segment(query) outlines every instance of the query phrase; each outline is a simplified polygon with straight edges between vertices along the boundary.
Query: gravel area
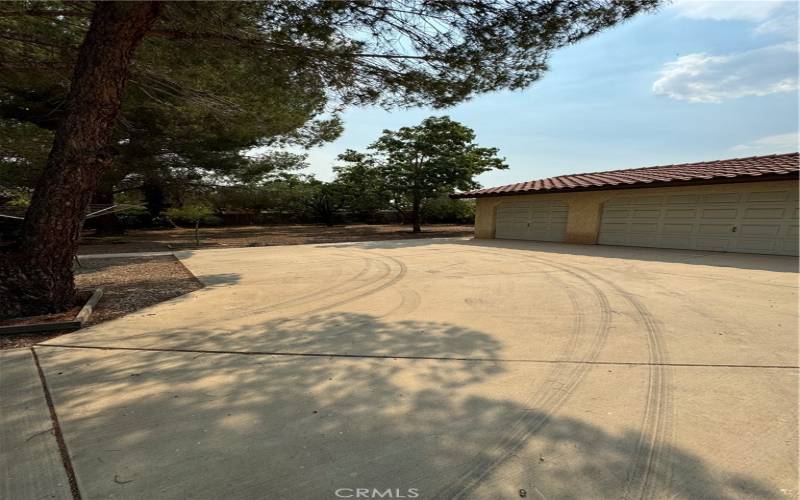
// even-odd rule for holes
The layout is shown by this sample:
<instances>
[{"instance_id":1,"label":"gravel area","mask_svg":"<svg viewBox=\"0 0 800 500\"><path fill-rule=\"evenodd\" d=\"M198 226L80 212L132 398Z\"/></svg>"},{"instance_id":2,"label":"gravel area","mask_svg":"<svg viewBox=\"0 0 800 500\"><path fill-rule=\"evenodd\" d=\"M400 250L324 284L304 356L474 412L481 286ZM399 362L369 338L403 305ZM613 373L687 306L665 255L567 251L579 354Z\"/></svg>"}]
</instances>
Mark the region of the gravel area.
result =
<instances>
[{"instance_id":1,"label":"gravel area","mask_svg":"<svg viewBox=\"0 0 800 500\"><path fill-rule=\"evenodd\" d=\"M118 258L96 259L83 261L80 267L76 269L76 283L79 288L92 290L102 286L105 292L100 304L90 319L89 325L112 319L137 310L199 289L203 285L172 255L146 258Z\"/></svg>"},{"instance_id":2,"label":"gravel area","mask_svg":"<svg viewBox=\"0 0 800 500\"><path fill-rule=\"evenodd\" d=\"M200 248L222 248L306 244L333 243L338 242L469 236L473 235L473 225L423 225L423 232L415 234L411 232L411 226L391 225L374 225L361 224L328 227L316 225L247 226L200 228ZM130 230L123 236L95 237L89 232L84 236L79 254L123 253L161 251L196 248L193 229Z\"/></svg>"},{"instance_id":3,"label":"gravel area","mask_svg":"<svg viewBox=\"0 0 800 500\"><path fill-rule=\"evenodd\" d=\"M84 261L75 271L76 285L84 296L99 287L104 287L105 292L90 318L89 325L113 319L151 305L168 300L201 288L201 283L175 258L170 256L143 258L111 258L95 259ZM70 332L49 332L41 334L6 335L0 337L0 349L26 347Z\"/></svg>"}]
</instances>

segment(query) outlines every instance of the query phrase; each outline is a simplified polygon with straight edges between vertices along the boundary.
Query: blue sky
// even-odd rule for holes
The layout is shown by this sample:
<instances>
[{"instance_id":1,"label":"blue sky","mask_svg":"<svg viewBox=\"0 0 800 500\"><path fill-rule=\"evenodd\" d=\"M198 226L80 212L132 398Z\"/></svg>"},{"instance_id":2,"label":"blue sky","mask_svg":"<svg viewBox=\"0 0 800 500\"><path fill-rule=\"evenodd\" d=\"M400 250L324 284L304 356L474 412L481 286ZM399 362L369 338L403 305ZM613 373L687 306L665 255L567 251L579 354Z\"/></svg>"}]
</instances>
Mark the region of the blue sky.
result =
<instances>
[{"instance_id":1,"label":"blue sky","mask_svg":"<svg viewBox=\"0 0 800 500\"><path fill-rule=\"evenodd\" d=\"M330 181L336 155L348 148L361 150L377 138L382 129L413 125L430 115L448 115L476 130L478 144L497 147L511 168L481 175L478 179L485 187L565 174L796 151L798 123L798 45L797 30L798 2L679 1L553 54L547 75L525 91L486 94L447 110L420 109L387 111L373 108L355 108L344 113L345 132L339 140L308 152L310 167L306 172Z\"/></svg>"}]
</instances>

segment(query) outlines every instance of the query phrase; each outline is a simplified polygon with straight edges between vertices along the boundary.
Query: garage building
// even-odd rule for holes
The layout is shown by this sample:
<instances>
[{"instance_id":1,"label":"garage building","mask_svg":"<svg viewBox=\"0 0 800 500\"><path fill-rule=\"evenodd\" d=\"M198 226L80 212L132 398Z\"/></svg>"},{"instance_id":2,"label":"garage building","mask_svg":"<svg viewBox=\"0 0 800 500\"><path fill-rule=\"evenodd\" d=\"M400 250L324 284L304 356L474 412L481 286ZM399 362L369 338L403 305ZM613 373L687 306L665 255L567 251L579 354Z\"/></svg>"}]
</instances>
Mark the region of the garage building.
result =
<instances>
[{"instance_id":1,"label":"garage building","mask_svg":"<svg viewBox=\"0 0 800 500\"><path fill-rule=\"evenodd\" d=\"M767 254L798 255L798 153L790 153L687 164L660 166L561 176L456 194L453 198L476 198L475 237L488 238L720 251Z\"/></svg>"}]
</instances>

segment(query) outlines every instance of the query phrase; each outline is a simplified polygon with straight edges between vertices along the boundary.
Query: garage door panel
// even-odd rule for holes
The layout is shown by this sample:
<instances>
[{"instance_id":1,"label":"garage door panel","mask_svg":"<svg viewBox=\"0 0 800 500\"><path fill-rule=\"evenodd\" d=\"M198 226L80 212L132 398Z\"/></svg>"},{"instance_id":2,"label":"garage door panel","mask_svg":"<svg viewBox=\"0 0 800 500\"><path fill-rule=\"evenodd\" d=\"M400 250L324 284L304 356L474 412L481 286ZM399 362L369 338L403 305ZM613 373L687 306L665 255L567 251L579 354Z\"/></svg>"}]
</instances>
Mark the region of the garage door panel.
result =
<instances>
[{"instance_id":1,"label":"garage door panel","mask_svg":"<svg viewBox=\"0 0 800 500\"><path fill-rule=\"evenodd\" d=\"M725 219L736 220L738 212L737 208L702 208L700 217L706 219Z\"/></svg>"},{"instance_id":2,"label":"garage door panel","mask_svg":"<svg viewBox=\"0 0 800 500\"><path fill-rule=\"evenodd\" d=\"M664 219L694 219L697 215L697 210L693 208L667 208L664 212Z\"/></svg>"},{"instance_id":3,"label":"garage door panel","mask_svg":"<svg viewBox=\"0 0 800 500\"><path fill-rule=\"evenodd\" d=\"M529 239L533 241L559 242L563 242L564 238L564 232L551 232L532 232Z\"/></svg>"},{"instance_id":4,"label":"garage door panel","mask_svg":"<svg viewBox=\"0 0 800 500\"><path fill-rule=\"evenodd\" d=\"M743 224L739 231L743 237L750 236L764 236L775 237L780 236L781 224Z\"/></svg>"},{"instance_id":5,"label":"garage door panel","mask_svg":"<svg viewBox=\"0 0 800 500\"><path fill-rule=\"evenodd\" d=\"M697 204L700 199L700 197L696 195L669 195L666 200L668 204L676 204L683 205L688 204L693 205Z\"/></svg>"},{"instance_id":6,"label":"garage door panel","mask_svg":"<svg viewBox=\"0 0 800 500\"><path fill-rule=\"evenodd\" d=\"M659 240L659 247L666 248L679 249L683 249L688 247L692 245L692 236L668 236L662 235Z\"/></svg>"},{"instance_id":7,"label":"garage door panel","mask_svg":"<svg viewBox=\"0 0 800 500\"><path fill-rule=\"evenodd\" d=\"M636 246L657 247L659 242L659 238L657 234L648 235L646 234L629 234L627 240L629 245Z\"/></svg>"},{"instance_id":8,"label":"garage door panel","mask_svg":"<svg viewBox=\"0 0 800 500\"><path fill-rule=\"evenodd\" d=\"M746 208L743 217L745 219L768 219L783 218L785 213L791 213L782 207L777 207L773 208Z\"/></svg>"},{"instance_id":9,"label":"garage door panel","mask_svg":"<svg viewBox=\"0 0 800 500\"><path fill-rule=\"evenodd\" d=\"M756 192L750 193L746 196L747 202L784 202L789 200L789 192L783 191L785 192Z\"/></svg>"},{"instance_id":10,"label":"garage door panel","mask_svg":"<svg viewBox=\"0 0 800 500\"><path fill-rule=\"evenodd\" d=\"M699 224L698 232L702 234L719 235L727 235L733 232L733 225L725 223L726 224Z\"/></svg>"},{"instance_id":11,"label":"garage door panel","mask_svg":"<svg viewBox=\"0 0 800 500\"><path fill-rule=\"evenodd\" d=\"M528 229L527 224L499 224L496 229L496 237L504 239L519 239L526 234Z\"/></svg>"},{"instance_id":12,"label":"garage door panel","mask_svg":"<svg viewBox=\"0 0 800 500\"><path fill-rule=\"evenodd\" d=\"M657 197L625 196L610 200L604 205L598 242L602 244L637 246L794 255L798 255L798 193L794 190L776 191L744 190L739 192L721 193L711 193L699 195L678 193L672 195Z\"/></svg>"},{"instance_id":13,"label":"garage door panel","mask_svg":"<svg viewBox=\"0 0 800 500\"><path fill-rule=\"evenodd\" d=\"M657 209L653 210L635 209L631 215L635 219L658 219L661 215L661 210Z\"/></svg>"},{"instance_id":14,"label":"garage door panel","mask_svg":"<svg viewBox=\"0 0 800 500\"><path fill-rule=\"evenodd\" d=\"M695 225L691 223L682 224L674 223L666 223L662 225L662 233L667 234L693 234L695 227Z\"/></svg>"},{"instance_id":15,"label":"garage door panel","mask_svg":"<svg viewBox=\"0 0 800 500\"><path fill-rule=\"evenodd\" d=\"M517 209L506 209L498 212L498 217L503 221L513 221L526 222L529 217L529 212L525 210Z\"/></svg>"},{"instance_id":16,"label":"garage door panel","mask_svg":"<svg viewBox=\"0 0 800 500\"><path fill-rule=\"evenodd\" d=\"M708 194L702 196L702 203L739 203L741 198L741 194L737 193L724 193L720 194Z\"/></svg>"},{"instance_id":17,"label":"garage door panel","mask_svg":"<svg viewBox=\"0 0 800 500\"><path fill-rule=\"evenodd\" d=\"M627 237L625 233L602 233L599 237L598 242L599 244L612 245L624 245L631 246L627 241Z\"/></svg>"},{"instance_id":18,"label":"garage door panel","mask_svg":"<svg viewBox=\"0 0 800 500\"><path fill-rule=\"evenodd\" d=\"M627 209L623 209L615 207L613 208L609 208L604 214L604 218L609 219L625 219L629 216L630 210L626 208Z\"/></svg>"},{"instance_id":19,"label":"garage door panel","mask_svg":"<svg viewBox=\"0 0 800 500\"><path fill-rule=\"evenodd\" d=\"M654 234L659 232L659 223L632 223L630 226L630 230L634 232L641 233L654 233Z\"/></svg>"},{"instance_id":20,"label":"garage door panel","mask_svg":"<svg viewBox=\"0 0 800 500\"><path fill-rule=\"evenodd\" d=\"M563 241L565 236L568 205L563 202L507 202L498 206L496 213L496 228L495 237L502 239L514 239L548 241Z\"/></svg>"},{"instance_id":21,"label":"garage door panel","mask_svg":"<svg viewBox=\"0 0 800 500\"><path fill-rule=\"evenodd\" d=\"M755 239L745 238L736 240L733 250L735 251L761 253L769 253L775 251L777 242L775 239Z\"/></svg>"},{"instance_id":22,"label":"garage door panel","mask_svg":"<svg viewBox=\"0 0 800 500\"><path fill-rule=\"evenodd\" d=\"M779 247L779 253L783 255L798 255L798 245L797 240L798 239L794 238L789 240L781 240Z\"/></svg>"},{"instance_id":23,"label":"garage door panel","mask_svg":"<svg viewBox=\"0 0 800 500\"><path fill-rule=\"evenodd\" d=\"M528 214L522 214L510 213L505 215L504 220L508 222L521 222L526 223L528 220Z\"/></svg>"},{"instance_id":24,"label":"garage door panel","mask_svg":"<svg viewBox=\"0 0 800 500\"><path fill-rule=\"evenodd\" d=\"M725 251L729 250L730 244L730 240L723 238L695 237L695 247L698 249L716 251Z\"/></svg>"},{"instance_id":25,"label":"garage door panel","mask_svg":"<svg viewBox=\"0 0 800 500\"><path fill-rule=\"evenodd\" d=\"M604 223L601 227L601 233L626 233L628 226L626 223Z\"/></svg>"}]
</instances>

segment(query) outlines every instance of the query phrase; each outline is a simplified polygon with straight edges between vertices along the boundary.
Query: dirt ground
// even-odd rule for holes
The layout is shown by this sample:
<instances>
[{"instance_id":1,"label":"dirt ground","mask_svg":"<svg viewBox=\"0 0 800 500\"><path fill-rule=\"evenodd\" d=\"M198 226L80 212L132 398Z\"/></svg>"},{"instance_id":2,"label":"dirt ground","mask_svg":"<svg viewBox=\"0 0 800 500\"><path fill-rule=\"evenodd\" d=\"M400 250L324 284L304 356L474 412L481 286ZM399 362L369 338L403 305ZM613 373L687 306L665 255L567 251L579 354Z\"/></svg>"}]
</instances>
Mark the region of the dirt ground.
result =
<instances>
[{"instance_id":1,"label":"dirt ground","mask_svg":"<svg viewBox=\"0 0 800 500\"><path fill-rule=\"evenodd\" d=\"M423 225L423 232L418 234L411 233L411 226L393 225L339 225L331 227L315 225L249 226L200 228L200 248L228 248L339 242L468 236L473 233L473 225ZM85 235L79 253L84 254L120 253L160 251L168 251L174 249L195 249L194 229L182 228L180 229L130 230L124 236L95 237L89 232Z\"/></svg>"},{"instance_id":2,"label":"dirt ground","mask_svg":"<svg viewBox=\"0 0 800 500\"><path fill-rule=\"evenodd\" d=\"M171 256L144 258L116 258L88 259L75 269L75 276L76 285L84 303L93 290L103 286L105 292L90 318L89 325L101 323L198 289L203 286L178 260ZM39 342L57 337L71 332L56 331L34 334L6 335L0 336L0 349L27 347ZM71 320L79 311L81 306L77 306L66 313L39 318L42 320Z\"/></svg>"}]
</instances>

